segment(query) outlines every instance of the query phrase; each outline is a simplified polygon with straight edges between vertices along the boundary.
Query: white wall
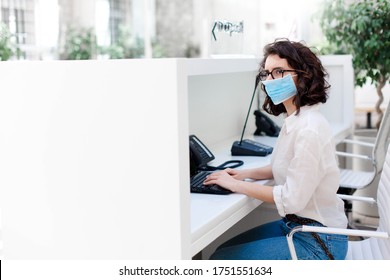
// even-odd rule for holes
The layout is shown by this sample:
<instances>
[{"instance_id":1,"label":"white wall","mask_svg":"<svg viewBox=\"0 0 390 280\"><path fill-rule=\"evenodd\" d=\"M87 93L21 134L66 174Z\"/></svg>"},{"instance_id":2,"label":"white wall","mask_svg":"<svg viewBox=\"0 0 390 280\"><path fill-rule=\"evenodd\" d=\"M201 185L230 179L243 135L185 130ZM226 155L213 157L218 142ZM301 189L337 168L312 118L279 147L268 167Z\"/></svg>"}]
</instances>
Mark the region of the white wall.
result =
<instances>
[{"instance_id":1,"label":"white wall","mask_svg":"<svg viewBox=\"0 0 390 280\"><path fill-rule=\"evenodd\" d=\"M0 62L0 75L4 80L0 94L0 191L0 207L2 211L2 229L4 244L4 256L8 259L178 259L191 257L189 246L181 246L181 241L189 245L189 207L182 208L182 204L188 205L189 195L188 189L189 173L188 166L179 164L179 151L188 150L188 126L185 115L187 102L185 73L178 71L179 60L162 60L63 61L43 62ZM188 151L180 156L188 163Z\"/></svg>"}]
</instances>

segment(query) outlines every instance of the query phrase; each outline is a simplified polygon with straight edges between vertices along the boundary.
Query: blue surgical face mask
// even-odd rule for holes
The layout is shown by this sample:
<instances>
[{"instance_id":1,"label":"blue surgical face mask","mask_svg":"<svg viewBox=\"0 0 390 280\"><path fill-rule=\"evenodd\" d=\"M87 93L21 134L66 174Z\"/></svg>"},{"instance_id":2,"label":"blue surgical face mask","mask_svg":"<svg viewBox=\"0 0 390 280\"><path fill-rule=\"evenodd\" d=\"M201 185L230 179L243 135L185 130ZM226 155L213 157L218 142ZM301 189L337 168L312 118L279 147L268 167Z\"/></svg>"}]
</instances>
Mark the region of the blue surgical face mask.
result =
<instances>
[{"instance_id":1,"label":"blue surgical face mask","mask_svg":"<svg viewBox=\"0 0 390 280\"><path fill-rule=\"evenodd\" d=\"M267 94L271 99L274 104L277 105L283 102L293 96L297 94L297 89L293 80L292 75L288 75L284 77L277 79L262 81L262 83L264 86Z\"/></svg>"}]
</instances>

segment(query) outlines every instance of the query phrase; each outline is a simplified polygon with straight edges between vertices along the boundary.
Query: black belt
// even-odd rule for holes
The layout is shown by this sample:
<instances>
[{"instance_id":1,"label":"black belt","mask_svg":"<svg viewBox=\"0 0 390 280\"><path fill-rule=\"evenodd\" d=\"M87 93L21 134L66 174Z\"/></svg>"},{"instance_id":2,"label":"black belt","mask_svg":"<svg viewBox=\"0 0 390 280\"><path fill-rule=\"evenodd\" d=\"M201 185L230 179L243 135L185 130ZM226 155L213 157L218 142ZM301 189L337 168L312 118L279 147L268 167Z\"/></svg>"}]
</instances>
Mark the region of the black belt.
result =
<instances>
[{"instance_id":1,"label":"black belt","mask_svg":"<svg viewBox=\"0 0 390 280\"><path fill-rule=\"evenodd\" d=\"M321 223L312 219L300 217L294 214L287 214L285 218L289 221L303 225L306 225L314 223L318 223L322 225ZM326 246L320 237L317 233L311 232L311 234L316 240L322 248L330 260L334 260L334 258L332 254L331 254Z\"/></svg>"}]
</instances>

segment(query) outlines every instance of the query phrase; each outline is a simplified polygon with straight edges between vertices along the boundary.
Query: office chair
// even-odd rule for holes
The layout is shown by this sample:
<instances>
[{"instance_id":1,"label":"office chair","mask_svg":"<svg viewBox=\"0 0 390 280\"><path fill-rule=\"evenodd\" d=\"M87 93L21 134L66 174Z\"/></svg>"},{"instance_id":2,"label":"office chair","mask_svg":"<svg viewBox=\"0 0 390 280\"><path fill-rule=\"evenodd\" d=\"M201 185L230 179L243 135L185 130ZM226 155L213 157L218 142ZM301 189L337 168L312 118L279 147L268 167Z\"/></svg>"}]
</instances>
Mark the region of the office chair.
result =
<instances>
[{"instance_id":1,"label":"office chair","mask_svg":"<svg viewBox=\"0 0 390 280\"><path fill-rule=\"evenodd\" d=\"M379 225L376 231L353 229L345 229L325 227L307 226L304 225L293 228L291 232L287 236L287 240L292 259L296 260L297 256L293 242L293 235L297 232L310 232L334 234L341 234L351 236L356 236L367 237L366 239L357 241L348 241L348 249L346 259L357 259L361 260L366 259L375 259L390 260L390 240L389 236L390 232L390 146L388 149L378 187L377 197L377 201L379 216Z\"/></svg>"},{"instance_id":2,"label":"office chair","mask_svg":"<svg viewBox=\"0 0 390 280\"><path fill-rule=\"evenodd\" d=\"M340 169L340 180L338 193L342 195L352 195L357 190L368 187L381 173L387 148L389 144L390 128L390 101L385 112L374 143L370 143L348 139L343 140L344 143L368 147L372 148L371 152L371 156L342 152L335 152L340 157L345 157L361 159L369 162L372 167L372 171L361 171L344 168ZM354 228L354 224L352 218L352 202L344 199L345 207L345 212L347 216L350 228Z\"/></svg>"}]
</instances>

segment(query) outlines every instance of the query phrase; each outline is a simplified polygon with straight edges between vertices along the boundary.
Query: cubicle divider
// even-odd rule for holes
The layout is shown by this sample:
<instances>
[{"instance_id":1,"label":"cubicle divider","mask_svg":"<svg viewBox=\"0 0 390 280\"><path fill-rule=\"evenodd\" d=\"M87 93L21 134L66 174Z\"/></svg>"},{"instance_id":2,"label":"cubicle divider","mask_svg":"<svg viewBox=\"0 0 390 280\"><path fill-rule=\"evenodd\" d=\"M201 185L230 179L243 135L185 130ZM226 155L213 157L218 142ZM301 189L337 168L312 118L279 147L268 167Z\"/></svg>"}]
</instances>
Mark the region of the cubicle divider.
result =
<instances>
[{"instance_id":1,"label":"cubicle divider","mask_svg":"<svg viewBox=\"0 0 390 280\"><path fill-rule=\"evenodd\" d=\"M259 59L153 59L148 60L60 61L13 61L0 63L1 88L0 99L0 201L4 258L12 259L189 259L193 256L191 226L191 196L189 190L189 177L188 134L195 134L212 148L227 140L240 138L254 85ZM353 75L350 56L324 58L325 67L329 66L332 84L330 105L324 111L329 120L339 126L337 133L341 138L352 130ZM246 135L252 135L255 128L254 117L251 112ZM332 77L335 72L338 79Z\"/></svg>"},{"instance_id":2,"label":"cubicle divider","mask_svg":"<svg viewBox=\"0 0 390 280\"><path fill-rule=\"evenodd\" d=\"M0 75L2 79L0 98L0 207L2 211L2 229L4 245L4 257L8 259L177 259L190 257L189 246L181 246L190 243L188 172L188 161L187 82L183 64L186 60L174 59L156 60L66 61L42 61L0 62Z\"/></svg>"}]
</instances>

